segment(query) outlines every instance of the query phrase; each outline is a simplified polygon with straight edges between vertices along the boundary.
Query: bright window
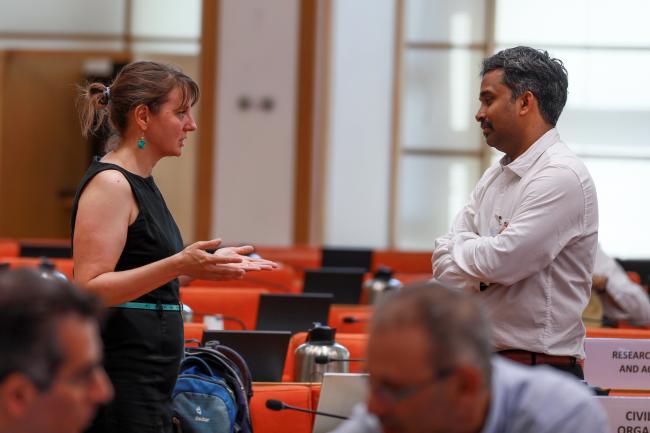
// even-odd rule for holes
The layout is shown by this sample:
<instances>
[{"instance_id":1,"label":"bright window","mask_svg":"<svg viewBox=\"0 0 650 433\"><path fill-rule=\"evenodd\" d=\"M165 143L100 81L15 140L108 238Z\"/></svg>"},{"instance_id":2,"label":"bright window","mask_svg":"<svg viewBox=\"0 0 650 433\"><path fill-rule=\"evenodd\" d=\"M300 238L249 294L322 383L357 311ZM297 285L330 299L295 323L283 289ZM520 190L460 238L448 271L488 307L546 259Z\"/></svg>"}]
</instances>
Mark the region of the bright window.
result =
<instances>
[{"instance_id":1,"label":"bright window","mask_svg":"<svg viewBox=\"0 0 650 433\"><path fill-rule=\"evenodd\" d=\"M558 124L561 137L583 160L594 178L599 198L600 226L599 238L605 250L611 255L627 258L650 258L650 227L646 223L650 202L644 191L650 183L650 87L647 83L650 66L650 27L646 22L650 12L650 2L643 0L576 0L568 2L564 0L495 0L493 12L487 8L491 2L473 1L454 2L407 0L405 8L405 29L400 114L400 145L402 161L400 165L396 226L397 245L404 247L432 248L432 239L447 231L451 221L450 215L459 210L465 200L443 198L466 193L465 188L451 188L452 176L459 176L458 163L466 160L463 173L471 187L486 166L480 162L497 159L482 144L473 118L481 57L488 54L486 40L493 40L496 50L517 45L527 45L547 50L565 63L569 74L569 99ZM463 61L450 59L463 48L465 52ZM493 27L494 32L481 38L480 32ZM427 187L415 188L420 183L431 182ZM486 22L489 16L494 16L494 23ZM425 214L417 218L415 211Z\"/></svg>"}]
</instances>

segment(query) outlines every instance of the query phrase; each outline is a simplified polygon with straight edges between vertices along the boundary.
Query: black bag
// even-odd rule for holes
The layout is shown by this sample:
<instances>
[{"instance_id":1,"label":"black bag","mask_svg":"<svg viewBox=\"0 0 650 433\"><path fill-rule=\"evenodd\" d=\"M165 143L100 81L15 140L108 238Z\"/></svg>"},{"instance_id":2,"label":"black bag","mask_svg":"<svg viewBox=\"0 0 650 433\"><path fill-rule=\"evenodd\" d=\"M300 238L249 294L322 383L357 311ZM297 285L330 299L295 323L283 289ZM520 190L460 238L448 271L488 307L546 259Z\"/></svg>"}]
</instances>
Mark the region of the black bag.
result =
<instances>
[{"instance_id":1,"label":"black bag","mask_svg":"<svg viewBox=\"0 0 650 433\"><path fill-rule=\"evenodd\" d=\"M185 357L181 363L179 376L172 395L174 411L173 420L177 432L188 433L252 433L252 427L249 404L253 394L251 374L245 362L238 353L228 347L220 345L216 342L205 348L186 348Z\"/></svg>"}]
</instances>

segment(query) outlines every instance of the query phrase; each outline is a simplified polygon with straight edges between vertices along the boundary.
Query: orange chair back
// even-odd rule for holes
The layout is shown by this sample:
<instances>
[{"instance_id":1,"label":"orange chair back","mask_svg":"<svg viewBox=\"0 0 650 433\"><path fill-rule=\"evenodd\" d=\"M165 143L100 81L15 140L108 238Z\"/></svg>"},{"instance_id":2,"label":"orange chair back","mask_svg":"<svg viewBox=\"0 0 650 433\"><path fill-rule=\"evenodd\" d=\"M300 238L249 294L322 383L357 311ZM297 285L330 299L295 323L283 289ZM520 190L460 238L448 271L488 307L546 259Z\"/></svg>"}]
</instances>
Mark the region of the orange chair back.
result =
<instances>
[{"instance_id":1,"label":"orange chair back","mask_svg":"<svg viewBox=\"0 0 650 433\"><path fill-rule=\"evenodd\" d=\"M313 410L316 406L312 402L312 391L310 386L298 384L265 384L255 383L253 387L254 394L250 404L253 429L256 433L311 433L314 420L314 415L290 410L273 411L265 407L268 399L278 400L290 405Z\"/></svg>"},{"instance_id":2,"label":"orange chair back","mask_svg":"<svg viewBox=\"0 0 650 433\"><path fill-rule=\"evenodd\" d=\"M314 408L317 408L320 397L321 392L321 388L322 388L320 383L311 383L313 384L309 384L309 385L311 389L311 394L312 404Z\"/></svg>"},{"instance_id":3,"label":"orange chair back","mask_svg":"<svg viewBox=\"0 0 650 433\"><path fill-rule=\"evenodd\" d=\"M187 346L195 347L199 346L199 345L202 340L204 329L203 323L184 323L184 340L196 340L196 342L186 343Z\"/></svg>"},{"instance_id":4,"label":"orange chair back","mask_svg":"<svg viewBox=\"0 0 650 433\"><path fill-rule=\"evenodd\" d=\"M637 284L642 284L640 275L638 272L632 271L627 271L626 273L629 279Z\"/></svg>"},{"instance_id":5,"label":"orange chair back","mask_svg":"<svg viewBox=\"0 0 650 433\"><path fill-rule=\"evenodd\" d=\"M290 266L300 273L304 272L305 269L320 268L322 257L321 248L316 246L298 245L280 247L276 246L256 246L256 252L262 257L266 259L285 264Z\"/></svg>"},{"instance_id":6,"label":"orange chair back","mask_svg":"<svg viewBox=\"0 0 650 433\"><path fill-rule=\"evenodd\" d=\"M271 271L254 271L246 273L243 279L239 280L222 281L202 280L194 280L188 286L215 287L224 287L228 288L239 287L251 287L258 288L262 287L271 292L284 293L300 293L300 287L297 283L295 271L291 267L284 265L280 265L280 267Z\"/></svg>"},{"instance_id":7,"label":"orange chair back","mask_svg":"<svg viewBox=\"0 0 650 433\"><path fill-rule=\"evenodd\" d=\"M328 325L333 328L336 328L337 332L345 334L352 333L366 333L368 329L368 323L371 317L372 317L373 307L369 305L347 305L337 304L331 306L329 316Z\"/></svg>"},{"instance_id":8,"label":"orange chair back","mask_svg":"<svg viewBox=\"0 0 650 433\"><path fill-rule=\"evenodd\" d=\"M41 261L41 258L32 257L0 257L0 263L4 262L9 264L11 268L30 267L37 268ZM73 263L72 259L53 258L48 260L54 264L56 268L56 270L62 273L72 282L73 276Z\"/></svg>"},{"instance_id":9,"label":"orange chair back","mask_svg":"<svg viewBox=\"0 0 650 433\"><path fill-rule=\"evenodd\" d=\"M393 272L404 273L426 273L431 274L432 270L431 257L431 252L419 252L392 250L380 250L373 252L372 261L372 270L375 271L381 266L388 266Z\"/></svg>"},{"instance_id":10,"label":"orange chair back","mask_svg":"<svg viewBox=\"0 0 650 433\"><path fill-rule=\"evenodd\" d=\"M368 334L354 334L336 333L336 342L342 345L348 349L350 353L350 358L359 359L366 359L366 354ZM302 332L293 335L290 340L285 362L283 374L283 382L291 382L295 381L294 375L295 353L296 348L305 342L307 337L307 332ZM349 371L353 373L365 371L365 362L349 362Z\"/></svg>"},{"instance_id":11,"label":"orange chair back","mask_svg":"<svg viewBox=\"0 0 650 433\"><path fill-rule=\"evenodd\" d=\"M635 339L650 339L650 329L633 329L611 328L586 328L586 338L612 338Z\"/></svg>"},{"instance_id":12,"label":"orange chair back","mask_svg":"<svg viewBox=\"0 0 650 433\"><path fill-rule=\"evenodd\" d=\"M10 239L0 239L0 257L17 257L20 252L20 247L18 241ZM0 259L0 263L4 260Z\"/></svg>"},{"instance_id":13,"label":"orange chair back","mask_svg":"<svg viewBox=\"0 0 650 433\"><path fill-rule=\"evenodd\" d=\"M262 288L233 288L201 287L187 286L180 289L181 301L193 309L193 322L202 322L205 314L222 314L224 318L224 328L236 330L243 328L235 318L242 322L246 329L255 329L258 311L260 295L270 291Z\"/></svg>"}]
</instances>

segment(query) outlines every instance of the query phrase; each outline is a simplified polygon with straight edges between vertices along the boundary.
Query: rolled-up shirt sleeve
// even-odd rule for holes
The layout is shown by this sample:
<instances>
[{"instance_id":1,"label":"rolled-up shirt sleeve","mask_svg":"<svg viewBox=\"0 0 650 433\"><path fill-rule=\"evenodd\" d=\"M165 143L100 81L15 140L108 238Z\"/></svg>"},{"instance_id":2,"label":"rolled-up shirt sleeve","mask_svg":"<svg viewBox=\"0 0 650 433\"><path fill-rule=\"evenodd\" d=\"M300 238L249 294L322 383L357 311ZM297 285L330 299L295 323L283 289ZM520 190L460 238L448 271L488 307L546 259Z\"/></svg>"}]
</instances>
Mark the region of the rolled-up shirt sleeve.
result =
<instances>
[{"instance_id":1,"label":"rolled-up shirt sleeve","mask_svg":"<svg viewBox=\"0 0 650 433\"><path fill-rule=\"evenodd\" d=\"M470 278L487 283L496 283L509 286L543 269L550 264L566 245L583 232L585 200L579 178L570 168L562 166L547 166L536 178L526 185L521 197L521 201L515 208L506 228L500 233L493 236L483 236L471 231L459 231L447 242L448 254L455 265Z\"/></svg>"}]
</instances>

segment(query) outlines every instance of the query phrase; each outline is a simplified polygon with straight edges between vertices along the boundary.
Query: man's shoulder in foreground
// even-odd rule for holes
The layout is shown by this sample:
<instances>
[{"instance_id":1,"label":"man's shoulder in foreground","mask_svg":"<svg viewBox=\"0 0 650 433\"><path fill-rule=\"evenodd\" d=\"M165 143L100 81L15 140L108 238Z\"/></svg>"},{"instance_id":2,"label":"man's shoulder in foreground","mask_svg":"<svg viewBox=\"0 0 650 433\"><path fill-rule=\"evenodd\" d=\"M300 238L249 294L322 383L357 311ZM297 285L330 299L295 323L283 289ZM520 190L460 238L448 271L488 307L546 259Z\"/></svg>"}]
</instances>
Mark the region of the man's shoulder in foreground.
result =
<instances>
[{"instance_id":1,"label":"man's shoulder in foreground","mask_svg":"<svg viewBox=\"0 0 650 433\"><path fill-rule=\"evenodd\" d=\"M493 364L492 396L489 419L482 433L512 433L525 431L532 433L608 433L608 424L604 410L595 399L589 388L574 377L545 366L531 367L520 366L507 360L494 357Z\"/></svg>"}]
</instances>

